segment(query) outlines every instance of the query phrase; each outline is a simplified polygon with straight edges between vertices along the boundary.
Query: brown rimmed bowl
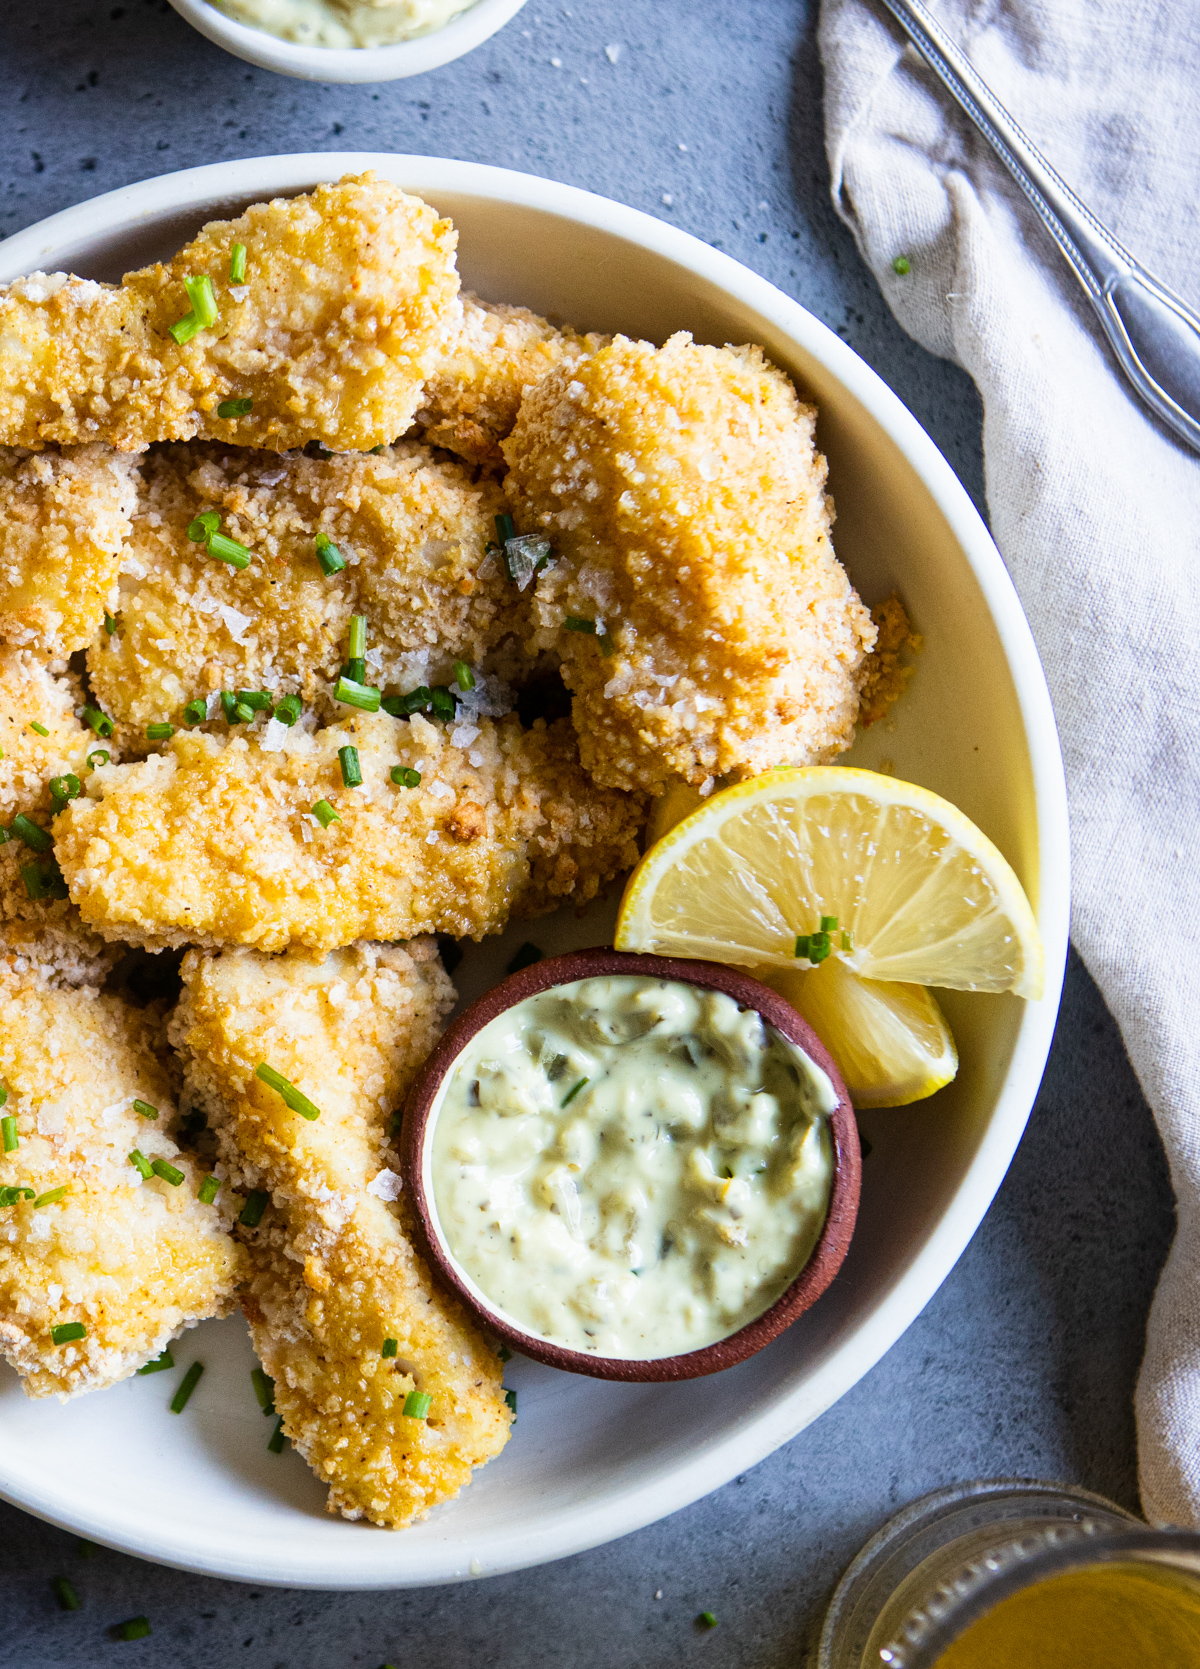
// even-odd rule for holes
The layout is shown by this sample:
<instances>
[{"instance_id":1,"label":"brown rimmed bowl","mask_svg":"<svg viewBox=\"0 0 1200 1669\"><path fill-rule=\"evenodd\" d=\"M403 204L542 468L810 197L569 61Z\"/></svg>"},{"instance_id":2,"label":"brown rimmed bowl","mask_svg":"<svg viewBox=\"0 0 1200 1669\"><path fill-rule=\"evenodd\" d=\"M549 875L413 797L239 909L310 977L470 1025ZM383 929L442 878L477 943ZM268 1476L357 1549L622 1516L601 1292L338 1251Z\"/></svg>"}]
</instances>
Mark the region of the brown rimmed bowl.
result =
<instances>
[{"instance_id":1,"label":"brown rimmed bowl","mask_svg":"<svg viewBox=\"0 0 1200 1669\"><path fill-rule=\"evenodd\" d=\"M512 974L471 1005L450 1027L413 1084L404 1111L400 1148L403 1176L412 1200L422 1249L440 1278L487 1330L523 1355L561 1370L612 1380L662 1383L707 1375L740 1363L774 1340L825 1292L846 1256L856 1220L861 1182L861 1152L854 1112L835 1063L810 1026L782 997L742 970L713 963L589 948L547 959ZM759 1316L722 1340L677 1356L647 1359L599 1357L558 1345L518 1327L501 1311L493 1309L459 1265L441 1235L426 1183L426 1161L436 1122L430 1118L442 1084L465 1047L492 1020L529 996L589 977L631 975L673 981L723 993L756 1012L789 1041L801 1048L828 1076L839 1099L829 1119L835 1166L825 1222L812 1254L782 1295Z\"/></svg>"}]
</instances>

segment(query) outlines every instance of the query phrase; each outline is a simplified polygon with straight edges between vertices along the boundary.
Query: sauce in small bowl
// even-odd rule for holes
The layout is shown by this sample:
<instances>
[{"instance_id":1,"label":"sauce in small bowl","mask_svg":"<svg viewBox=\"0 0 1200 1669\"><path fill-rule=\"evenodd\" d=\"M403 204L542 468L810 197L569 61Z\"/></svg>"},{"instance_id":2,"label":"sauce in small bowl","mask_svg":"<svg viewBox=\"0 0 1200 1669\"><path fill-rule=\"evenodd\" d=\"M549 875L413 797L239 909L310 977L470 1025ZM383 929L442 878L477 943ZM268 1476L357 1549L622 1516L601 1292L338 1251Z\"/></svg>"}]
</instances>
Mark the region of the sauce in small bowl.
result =
<instances>
[{"instance_id":1,"label":"sauce in small bowl","mask_svg":"<svg viewBox=\"0 0 1200 1669\"><path fill-rule=\"evenodd\" d=\"M571 1371L620 1380L673 1380L706 1374L742 1361L778 1335L825 1290L846 1254L857 1210L861 1160L854 1115L833 1062L804 1020L782 998L739 969L594 948L555 958L516 973L470 1007L449 1030L413 1086L405 1112L401 1154L426 1253L439 1273L489 1329L525 1355Z\"/></svg>"}]
</instances>

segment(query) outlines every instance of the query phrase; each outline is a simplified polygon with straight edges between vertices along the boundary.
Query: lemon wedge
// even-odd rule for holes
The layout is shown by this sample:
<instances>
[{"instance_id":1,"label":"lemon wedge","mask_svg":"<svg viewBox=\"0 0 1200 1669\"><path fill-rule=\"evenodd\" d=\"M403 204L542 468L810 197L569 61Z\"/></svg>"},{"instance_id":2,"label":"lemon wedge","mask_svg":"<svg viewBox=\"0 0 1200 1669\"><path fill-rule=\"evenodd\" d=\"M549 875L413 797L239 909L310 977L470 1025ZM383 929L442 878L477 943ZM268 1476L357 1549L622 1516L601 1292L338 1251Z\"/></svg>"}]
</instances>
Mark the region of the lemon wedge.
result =
<instances>
[{"instance_id":1,"label":"lemon wedge","mask_svg":"<svg viewBox=\"0 0 1200 1669\"><path fill-rule=\"evenodd\" d=\"M619 949L796 969L796 937L819 931L823 918L837 918L832 949L854 972L870 980L1041 996L1044 958L1032 910L1011 867L990 840L955 806L922 787L872 772L835 766L779 769L713 794L649 848L627 883L614 942Z\"/></svg>"},{"instance_id":2,"label":"lemon wedge","mask_svg":"<svg viewBox=\"0 0 1200 1669\"><path fill-rule=\"evenodd\" d=\"M803 1015L832 1054L855 1107L904 1106L930 1096L950 1082L957 1072L958 1058L952 1033L933 995L921 985L861 979L837 957L812 970L762 968L758 975Z\"/></svg>"}]
</instances>

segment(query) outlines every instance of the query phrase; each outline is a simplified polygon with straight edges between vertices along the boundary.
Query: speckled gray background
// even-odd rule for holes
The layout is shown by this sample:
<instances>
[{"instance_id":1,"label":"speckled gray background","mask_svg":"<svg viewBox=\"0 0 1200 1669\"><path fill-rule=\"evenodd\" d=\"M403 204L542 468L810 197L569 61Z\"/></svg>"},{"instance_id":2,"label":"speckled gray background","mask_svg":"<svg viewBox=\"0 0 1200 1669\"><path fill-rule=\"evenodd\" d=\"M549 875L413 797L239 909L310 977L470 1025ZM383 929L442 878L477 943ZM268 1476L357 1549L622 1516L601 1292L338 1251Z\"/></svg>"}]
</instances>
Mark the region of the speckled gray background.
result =
<instances>
[{"instance_id":1,"label":"speckled gray background","mask_svg":"<svg viewBox=\"0 0 1200 1669\"><path fill-rule=\"evenodd\" d=\"M1113 1025L1084 970L1072 961L1054 1051L1032 1121L1009 1176L968 1251L926 1311L880 1364L820 1421L756 1469L690 1509L603 1549L523 1574L430 1591L347 1595L261 1590L186 1576L102 1550L85 1560L72 1537L0 1504L0 1664L29 1669L88 1669L110 1661L144 1669L325 1669L392 1664L398 1669L623 1669L698 1660L713 1669L797 1669L832 1583L863 1539L895 1505L947 1481L992 1473L1066 1477L1136 1507L1132 1394L1148 1301L1172 1231L1171 1195L1157 1138ZM238 63L201 39L160 0L29 0L5 10L0 58L0 231L5 235L104 189L197 163L300 149L387 149L474 159L543 174L612 196L680 225L733 255L796 297L851 343L915 411L982 507L979 403L966 379L903 337L828 204L814 10L799 0L579 0L569 9L534 1L477 53L430 76L376 87L343 88L295 82ZM70 1575L84 1601L76 1614L58 1612L48 1583L58 1573ZM151 1618L151 1639L117 1644L110 1625L139 1612ZM711 1633L694 1626L702 1608L720 1619Z\"/></svg>"}]
</instances>

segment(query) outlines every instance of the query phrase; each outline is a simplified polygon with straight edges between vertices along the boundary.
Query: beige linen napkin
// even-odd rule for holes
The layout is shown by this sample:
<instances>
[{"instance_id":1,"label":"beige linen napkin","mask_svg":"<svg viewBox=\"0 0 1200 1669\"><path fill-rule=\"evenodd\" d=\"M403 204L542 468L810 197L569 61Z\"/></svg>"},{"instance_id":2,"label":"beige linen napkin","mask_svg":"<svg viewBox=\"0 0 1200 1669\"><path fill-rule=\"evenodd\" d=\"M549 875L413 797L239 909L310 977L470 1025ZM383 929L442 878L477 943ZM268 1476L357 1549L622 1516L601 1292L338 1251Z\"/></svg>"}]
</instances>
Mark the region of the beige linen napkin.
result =
<instances>
[{"instance_id":1,"label":"beige linen napkin","mask_svg":"<svg viewBox=\"0 0 1200 1669\"><path fill-rule=\"evenodd\" d=\"M1038 641L1060 728L1073 818L1073 937L1117 1021L1166 1146L1178 1203L1178 1234L1155 1296L1137 1397L1142 1502L1151 1521L1200 1525L1200 664L1200 460L1154 421L1120 379L1080 289L1014 185L885 13L865 0L823 0L820 39L826 75L826 135L835 200L901 324L931 351L959 362L973 378L983 399L986 489L992 527ZM1176 0L932 0L936 15L1054 166L1135 255L1196 308L1200 300L1200 7ZM912 263L906 277L892 271L898 255Z\"/></svg>"}]
</instances>

